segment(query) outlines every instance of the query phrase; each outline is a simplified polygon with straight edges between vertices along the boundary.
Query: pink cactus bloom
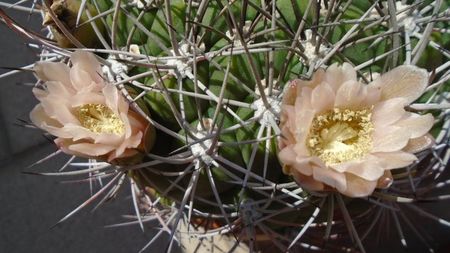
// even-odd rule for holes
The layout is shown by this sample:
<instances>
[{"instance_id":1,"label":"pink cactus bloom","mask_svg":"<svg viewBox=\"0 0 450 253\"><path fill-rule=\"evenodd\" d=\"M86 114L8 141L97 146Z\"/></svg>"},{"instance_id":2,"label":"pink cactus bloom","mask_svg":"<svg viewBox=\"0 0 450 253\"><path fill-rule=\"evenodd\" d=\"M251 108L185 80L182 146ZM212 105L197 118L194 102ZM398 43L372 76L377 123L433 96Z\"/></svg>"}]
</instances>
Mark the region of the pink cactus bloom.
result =
<instances>
[{"instance_id":1,"label":"pink cactus bloom","mask_svg":"<svg viewBox=\"0 0 450 253\"><path fill-rule=\"evenodd\" d=\"M435 121L431 114L422 115L404 110L405 107L422 95L428 83L428 71L410 65L400 66L382 75L367 85L363 84L357 80L356 71L350 64L345 63L341 66L334 64L325 70L319 69L310 81L294 80L289 83L283 98L281 116L279 146L279 158L283 166L283 171L294 178L301 187L314 191L334 190L350 197L364 197L372 194L376 188L388 188L393 180L390 170L404 167L413 163L417 158L413 153L425 149L433 143L433 139L428 133Z\"/></svg>"},{"instance_id":2,"label":"pink cactus bloom","mask_svg":"<svg viewBox=\"0 0 450 253\"><path fill-rule=\"evenodd\" d=\"M55 142L63 152L81 157L94 158L109 161L119 158L129 157L137 153L142 141L145 129L149 125L144 118L129 109L128 103L115 86L106 82L103 78L100 64L92 53L77 51L71 55L71 68L63 63L41 62L36 63L34 69L38 78L44 82L44 89L34 88L33 93L40 102L30 113L31 121L38 127L57 137Z\"/></svg>"}]
</instances>

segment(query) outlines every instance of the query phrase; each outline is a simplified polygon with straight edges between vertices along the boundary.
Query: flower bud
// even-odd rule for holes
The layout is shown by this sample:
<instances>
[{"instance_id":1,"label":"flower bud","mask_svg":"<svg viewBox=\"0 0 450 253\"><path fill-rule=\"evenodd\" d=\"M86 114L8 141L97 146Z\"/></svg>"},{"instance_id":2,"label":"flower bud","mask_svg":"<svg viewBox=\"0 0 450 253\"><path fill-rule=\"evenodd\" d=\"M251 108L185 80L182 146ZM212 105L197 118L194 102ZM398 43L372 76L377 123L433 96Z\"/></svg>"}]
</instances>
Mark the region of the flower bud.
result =
<instances>
[{"instance_id":1,"label":"flower bud","mask_svg":"<svg viewBox=\"0 0 450 253\"><path fill-rule=\"evenodd\" d=\"M85 47L94 48L101 46L100 42L91 24L90 23L82 24L89 20L85 10L88 10L92 16L99 14L94 7L87 2L77 26L77 18L79 10L81 6L81 1L77 0L51 0L49 1L50 8L55 15L70 33ZM47 8L44 8L44 14L43 25L49 27L58 45L64 48L74 47L74 45L61 30L53 19ZM104 34L105 28L101 22L98 19L95 23L100 32Z\"/></svg>"}]
</instances>

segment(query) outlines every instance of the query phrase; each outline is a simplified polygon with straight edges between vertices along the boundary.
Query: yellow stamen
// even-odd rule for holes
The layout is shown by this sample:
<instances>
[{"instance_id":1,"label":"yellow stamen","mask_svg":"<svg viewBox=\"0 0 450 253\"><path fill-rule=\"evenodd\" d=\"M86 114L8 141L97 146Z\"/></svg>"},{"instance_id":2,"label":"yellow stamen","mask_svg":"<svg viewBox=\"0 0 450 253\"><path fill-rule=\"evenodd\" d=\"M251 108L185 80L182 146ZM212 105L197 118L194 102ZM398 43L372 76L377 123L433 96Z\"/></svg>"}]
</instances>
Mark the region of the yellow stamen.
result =
<instances>
[{"instance_id":1,"label":"yellow stamen","mask_svg":"<svg viewBox=\"0 0 450 253\"><path fill-rule=\"evenodd\" d=\"M84 127L95 133L100 133L113 134L120 135L124 133L125 129L124 124L120 118L106 106L102 104L86 104L77 108L77 117L83 127Z\"/></svg>"},{"instance_id":2,"label":"yellow stamen","mask_svg":"<svg viewBox=\"0 0 450 253\"><path fill-rule=\"evenodd\" d=\"M372 139L371 134L373 130L373 125L371 121L371 109L355 110L335 108L333 110L315 116L312 123L306 144L311 154L317 156L328 165L336 164L361 158L371 150L372 146Z\"/></svg>"}]
</instances>

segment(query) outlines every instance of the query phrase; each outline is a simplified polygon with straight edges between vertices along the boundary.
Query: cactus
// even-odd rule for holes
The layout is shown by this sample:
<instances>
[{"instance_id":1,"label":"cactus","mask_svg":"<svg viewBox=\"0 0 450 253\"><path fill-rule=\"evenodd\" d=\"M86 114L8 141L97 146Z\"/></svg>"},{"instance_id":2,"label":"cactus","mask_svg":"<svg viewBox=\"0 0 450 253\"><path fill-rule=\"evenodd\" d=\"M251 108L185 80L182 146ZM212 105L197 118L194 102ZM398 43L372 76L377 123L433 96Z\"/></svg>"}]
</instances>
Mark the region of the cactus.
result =
<instances>
[{"instance_id":1,"label":"cactus","mask_svg":"<svg viewBox=\"0 0 450 253\"><path fill-rule=\"evenodd\" d=\"M392 1L310 1L292 0L267 1L153 0L118 1L102 0L85 0L78 3L78 11L84 25L96 24L97 28L90 30L89 36L96 36L95 44L87 43L85 35L77 39L104 60L105 72L129 100L131 106L149 119L156 129L156 144L141 162L130 165L95 167L101 163L90 161L96 170L78 170L71 174L93 173L93 177L101 177L105 172L117 175L99 191L109 191L100 203L114 195L125 179L129 179L138 224L156 216L172 238L166 250L172 248L180 234L179 225L202 227L201 232L197 229L188 230L191 236L199 238L227 234L253 251L276 252L307 250L357 251L364 252L368 234L375 230L381 215L387 214L396 222L386 229L397 230L404 246L403 226L410 226L422 237L402 210L407 209L450 227L450 222L441 219L417 206L417 202L447 198L436 194L430 197L426 194L447 184L441 175L449 158L448 141L449 57L450 34L448 24L448 4L444 1L428 1L408 4ZM354 65L362 82L369 83L377 73L383 73L401 64L413 64L427 69L433 74L427 92L410 108L419 111L431 111L438 120L431 132L437 143L430 149L419 154L419 162L395 172L393 185L388 190L381 190L364 199L351 199L334 192L313 193L302 189L283 170L277 156L277 140L280 136L279 119L281 100L287 85L293 79L310 79L314 72L336 62L347 62ZM64 57L55 47L44 45L41 50ZM19 27L2 11L3 21L13 29ZM38 42L43 40L26 30L19 30ZM57 43L62 47L70 47L70 43ZM142 251L151 248L152 240ZM43 55L42 60L55 60ZM60 40L53 30L53 38Z\"/></svg>"}]
</instances>

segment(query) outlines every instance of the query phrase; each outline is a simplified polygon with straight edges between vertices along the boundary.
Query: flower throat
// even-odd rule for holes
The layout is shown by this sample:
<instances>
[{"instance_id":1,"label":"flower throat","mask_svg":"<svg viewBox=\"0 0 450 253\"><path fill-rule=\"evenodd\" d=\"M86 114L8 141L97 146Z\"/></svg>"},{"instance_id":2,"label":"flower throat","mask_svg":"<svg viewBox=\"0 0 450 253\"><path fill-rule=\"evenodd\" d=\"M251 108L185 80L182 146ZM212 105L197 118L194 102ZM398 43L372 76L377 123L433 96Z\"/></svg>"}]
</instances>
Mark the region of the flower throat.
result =
<instances>
[{"instance_id":1,"label":"flower throat","mask_svg":"<svg viewBox=\"0 0 450 253\"><path fill-rule=\"evenodd\" d=\"M125 129L124 124L120 118L115 114L106 106L102 104L86 104L77 108L77 117L83 127L84 127L95 133L99 133L112 134L120 135L124 133Z\"/></svg>"},{"instance_id":2,"label":"flower throat","mask_svg":"<svg viewBox=\"0 0 450 253\"><path fill-rule=\"evenodd\" d=\"M371 121L372 109L353 110L347 109L334 108L333 110L320 114L316 115L312 123L306 144L311 154L317 156L328 165L336 164L348 161L360 159L370 151L372 147L372 139L371 134L374 128Z\"/></svg>"}]
</instances>

